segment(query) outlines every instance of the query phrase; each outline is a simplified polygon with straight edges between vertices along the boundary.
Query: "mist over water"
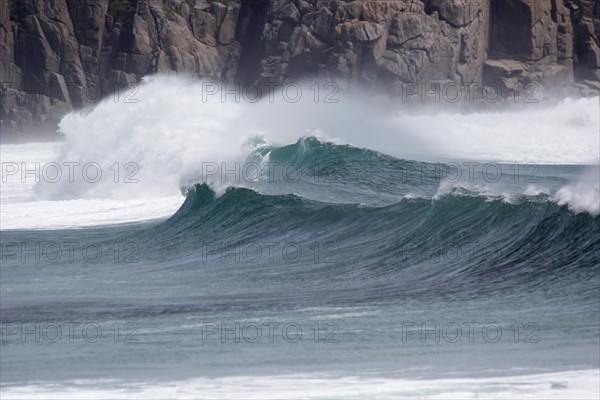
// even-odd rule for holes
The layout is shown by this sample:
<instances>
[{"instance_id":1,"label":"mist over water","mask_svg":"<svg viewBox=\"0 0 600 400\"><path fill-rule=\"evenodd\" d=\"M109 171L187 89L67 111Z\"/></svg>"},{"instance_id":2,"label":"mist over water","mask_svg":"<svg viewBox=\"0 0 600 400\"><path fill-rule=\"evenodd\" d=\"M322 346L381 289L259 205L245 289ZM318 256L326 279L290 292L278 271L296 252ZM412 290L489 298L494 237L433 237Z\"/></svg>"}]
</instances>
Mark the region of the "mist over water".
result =
<instances>
[{"instance_id":1,"label":"mist over water","mask_svg":"<svg viewBox=\"0 0 600 400\"><path fill-rule=\"evenodd\" d=\"M521 110L501 111L492 110L469 113L450 112L441 105L438 111L419 115L399 105L390 107L378 100L340 92L323 92L326 83L307 83L278 89L258 102L246 95L232 93L213 83L186 80L181 78L156 76L148 78L125 103L109 97L92 109L69 114L60 122L60 131L66 136L55 161L66 171L65 163L78 163L78 168L93 163L85 172L95 179L83 179L81 173L74 173L74 183L64 174L58 182L42 182L34 188L39 200L109 199L120 200L163 198L179 195L181 188L195 181L205 181L209 163L219 169L219 176L211 184L221 192L230 184L220 177L229 169L235 171L236 163L244 163L249 155L260 147L289 145L306 136L316 136L319 140L374 150L397 158L431 162L453 160L479 160L486 162L553 164L597 164L600 120L597 109L600 98L568 99L552 106L526 105ZM588 208L584 203L593 203L598 197L598 186L593 179L586 178L591 184L569 186L556 198L563 203L578 202L572 210L597 212L593 204ZM101 170L102 176L96 179L96 169Z\"/></svg>"}]
</instances>

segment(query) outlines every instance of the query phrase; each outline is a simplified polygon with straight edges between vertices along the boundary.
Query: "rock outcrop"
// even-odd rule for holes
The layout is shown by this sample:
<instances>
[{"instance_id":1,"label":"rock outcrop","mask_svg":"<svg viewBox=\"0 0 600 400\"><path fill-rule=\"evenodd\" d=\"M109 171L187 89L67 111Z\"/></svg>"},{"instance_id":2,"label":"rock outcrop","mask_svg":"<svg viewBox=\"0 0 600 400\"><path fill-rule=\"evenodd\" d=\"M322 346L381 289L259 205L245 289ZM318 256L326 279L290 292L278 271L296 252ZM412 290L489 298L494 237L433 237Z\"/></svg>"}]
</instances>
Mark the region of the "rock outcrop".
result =
<instances>
[{"instance_id":1,"label":"rock outcrop","mask_svg":"<svg viewBox=\"0 0 600 400\"><path fill-rule=\"evenodd\" d=\"M176 0L120 0L116 1L88 0L11 0L10 4L2 0L2 18L0 22L0 45L2 49L2 61L0 68L2 91L1 115L3 136L12 131L54 130L58 120L68 110L92 104L107 95L136 84L142 76L158 72L176 72L193 76L204 76L212 79L231 80L235 78L241 47L235 36L241 4L233 2L229 5L218 2L196 2Z\"/></svg>"},{"instance_id":2,"label":"rock outcrop","mask_svg":"<svg viewBox=\"0 0 600 400\"><path fill-rule=\"evenodd\" d=\"M83 107L123 88L132 87L145 75L156 73L174 73L229 82L276 84L311 76L327 79L341 79L398 96L408 85L428 88L446 84L470 87L491 83L506 96L519 88L534 83L551 90L556 87L568 94L575 90L586 92L600 87L600 3L596 0L176 0L3 0L0 12L0 74L1 102L0 113L2 137L40 131L55 131L57 120L71 109Z\"/></svg>"}]
</instances>

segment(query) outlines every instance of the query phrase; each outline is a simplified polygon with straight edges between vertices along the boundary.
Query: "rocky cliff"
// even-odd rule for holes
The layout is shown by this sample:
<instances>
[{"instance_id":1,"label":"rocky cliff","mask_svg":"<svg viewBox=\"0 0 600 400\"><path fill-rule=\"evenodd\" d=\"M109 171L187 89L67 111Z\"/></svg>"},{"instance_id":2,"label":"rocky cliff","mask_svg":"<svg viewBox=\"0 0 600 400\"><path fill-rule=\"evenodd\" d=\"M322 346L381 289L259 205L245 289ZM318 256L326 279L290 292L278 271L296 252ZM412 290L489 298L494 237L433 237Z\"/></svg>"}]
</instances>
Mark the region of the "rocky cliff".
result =
<instances>
[{"instance_id":1,"label":"rocky cliff","mask_svg":"<svg viewBox=\"0 0 600 400\"><path fill-rule=\"evenodd\" d=\"M589 93L600 86L600 2L596 0L178 0L1 0L0 17L0 76L1 98L0 117L3 138L38 131L55 132L58 119L71 109L83 107L121 88L133 87L142 76L154 73L175 73L229 82L275 84L310 76L356 83L398 96L408 86L430 89L436 85L481 86L491 83L505 96L521 87L534 83L549 89L559 87L566 95L575 91Z\"/></svg>"}]
</instances>

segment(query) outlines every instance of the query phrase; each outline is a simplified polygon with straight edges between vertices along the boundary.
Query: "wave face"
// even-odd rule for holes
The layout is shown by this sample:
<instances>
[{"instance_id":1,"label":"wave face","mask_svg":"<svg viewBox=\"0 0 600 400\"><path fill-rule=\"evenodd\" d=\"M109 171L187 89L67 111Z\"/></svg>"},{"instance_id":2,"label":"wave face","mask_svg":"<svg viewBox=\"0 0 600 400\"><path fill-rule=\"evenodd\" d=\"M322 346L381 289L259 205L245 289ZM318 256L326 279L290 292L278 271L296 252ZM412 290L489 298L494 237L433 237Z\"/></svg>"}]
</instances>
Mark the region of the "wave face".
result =
<instances>
[{"instance_id":1,"label":"wave face","mask_svg":"<svg viewBox=\"0 0 600 400\"><path fill-rule=\"evenodd\" d=\"M314 138L305 138L292 145L278 148L263 148L251 156L249 160L268 156L268 162L274 167L239 183L244 185L229 188L219 195L205 183L198 183L188 188L186 200L175 215L155 229L155 234L180 251L202 257L206 262L264 265L275 274L271 283L269 273L256 289L262 292L264 283L271 290L277 287L282 275L270 257L294 257L292 271L309 271L318 282L289 279L282 292L303 283L307 285L301 299L294 297L293 302L310 299L316 291L326 293L321 297L341 302L375 300L426 293L459 292L467 288L471 290L506 289L556 285L568 287L596 279L600 249L599 216L593 207L583 212L572 211L563 200L566 176L588 170L584 167L546 167L537 172L536 184L514 182L514 175L492 184L476 168L464 181L448 182L449 165L419 163L396 159L373 151L321 142ZM587 193L597 196L597 189L587 187ZM286 174L286 166L294 165L293 173ZM328 281L333 269L338 279Z\"/></svg>"},{"instance_id":2,"label":"wave face","mask_svg":"<svg viewBox=\"0 0 600 400\"><path fill-rule=\"evenodd\" d=\"M168 392L173 387L192 397L208 385L216 396L226 387L265 398L265 387L303 387L335 377L340 386L332 387L332 396L348 393L343 387L371 395L383 383L388 397L524 396L524 386L534 398L597 395L600 268L599 169L590 146L598 139L590 100L567 101L561 109L536 109L540 120L527 132L525 117L516 113L463 115L439 114L423 117L365 109L356 98L326 113L308 102L297 106L318 119L304 121L285 104L247 104L209 104L198 109L198 87L178 80L155 79L139 89L153 101L125 106L106 102L85 113L71 115L60 124L67 137L64 145L47 152L40 147L2 147L3 161L98 162L106 169L115 161L140 163L139 182L129 185L101 182L22 183L11 174L2 190L2 245L0 321L3 325L1 383L2 397L129 396ZM45 327L47 324L93 323L113 336L92 343L79 335L44 346L12 332L13 327ZM460 144L462 132L451 125L461 122L498 130L479 141ZM265 326L300 328L302 340L292 341L279 330L269 337ZM427 138L436 122L449 131L436 148ZM131 343L113 339L116 325L137 340ZM577 143L563 141L562 129L577 131ZM165 120L158 111L176 104L178 111ZM260 340L243 336L263 326ZM502 141L515 133L520 129L520 141ZM460 336L447 335L460 325Z\"/></svg>"}]
</instances>

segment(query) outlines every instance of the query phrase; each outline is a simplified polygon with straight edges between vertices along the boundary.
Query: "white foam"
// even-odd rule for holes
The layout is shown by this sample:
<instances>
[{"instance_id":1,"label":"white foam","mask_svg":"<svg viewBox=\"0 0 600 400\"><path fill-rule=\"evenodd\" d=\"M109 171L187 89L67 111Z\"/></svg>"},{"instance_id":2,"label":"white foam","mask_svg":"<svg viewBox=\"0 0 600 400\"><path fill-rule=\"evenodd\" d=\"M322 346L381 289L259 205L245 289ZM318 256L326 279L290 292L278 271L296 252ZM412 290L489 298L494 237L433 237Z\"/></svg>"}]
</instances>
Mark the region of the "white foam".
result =
<instances>
[{"instance_id":1,"label":"white foam","mask_svg":"<svg viewBox=\"0 0 600 400\"><path fill-rule=\"evenodd\" d=\"M234 131L233 127L242 115L242 104L234 102L221 102L219 98L203 99L202 82L163 77L150 79L142 85L136 95L137 102L116 102L111 98L106 98L90 111L69 113L59 124L60 130L66 137L57 160L60 166L72 161L84 165L96 163L104 174L98 182L88 182L96 178L94 173L89 180L77 173L74 182L64 179L54 183L41 182L35 189L39 197L47 200L66 199L134 199L168 197L180 194L180 183L190 177L198 177L202 170L202 164L235 161L243 156L246 144L251 135L241 130ZM120 174L115 178L115 164Z\"/></svg>"},{"instance_id":2,"label":"white foam","mask_svg":"<svg viewBox=\"0 0 600 400\"><path fill-rule=\"evenodd\" d=\"M504 376L480 378L423 379L403 379L350 376L290 375L274 376L236 376L217 378L198 378L186 380L156 383L145 382L129 383L108 380L65 382L50 384L36 384L21 386L4 386L0 392L2 399L134 399L229 399L233 398L256 399L318 399L335 398L358 399L509 399L598 399L600 395L600 369L515 376Z\"/></svg>"},{"instance_id":3,"label":"white foam","mask_svg":"<svg viewBox=\"0 0 600 400\"><path fill-rule=\"evenodd\" d=\"M590 166L584 176L582 176L577 182L565 186L558 190L554 197L555 202L560 205L567 205L569 209L575 212L587 212L594 216L600 215L600 166Z\"/></svg>"},{"instance_id":4,"label":"white foam","mask_svg":"<svg viewBox=\"0 0 600 400\"><path fill-rule=\"evenodd\" d=\"M181 205L184 199L180 194L175 196L140 199L81 199L48 201L39 199L34 192L36 181L43 178L39 172L23 173L23 164L32 171L36 163L39 163L39 171L47 164L57 159L62 143L31 143L25 144L0 146L3 165L1 177L0 204L0 226L1 230L24 229L50 229L73 228L116 224L166 218L174 213ZM17 164L18 171L14 171L12 167L6 167L7 163L12 165Z\"/></svg>"},{"instance_id":5,"label":"white foam","mask_svg":"<svg viewBox=\"0 0 600 400\"><path fill-rule=\"evenodd\" d=\"M528 187L524 190L523 194L527 196L537 196L542 194L549 195L549 190L546 188L540 187L536 185L531 184L527 186Z\"/></svg>"},{"instance_id":6,"label":"white foam","mask_svg":"<svg viewBox=\"0 0 600 400\"><path fill-rule=\"evenodd\" d=\"M176 196L138 200L87 199L52 201L37 201L3 204L0 213L1 226L2 230L27 229L55 229L76 228L111 225L163 219L173 215L183 202L184 198L180 196Z\"/></svg>"},{"instance_id":7,"label":"white foam","mask_svg":"<svg viewBox=\"0 0 600 400\"><path fill-rule=\"evenodd\" d=\"M505 162L549 164L596 164L599 158L600 133L600 97L593 98L567 99L560 103L549 107L534 107L525 105L520 109L507 112L494 111L465 114L442 112L432 115L407 114L401 113L396 117L396 121L403 131L422 139L436 155L452 158Z\"/></svg>"}]
</instances>

